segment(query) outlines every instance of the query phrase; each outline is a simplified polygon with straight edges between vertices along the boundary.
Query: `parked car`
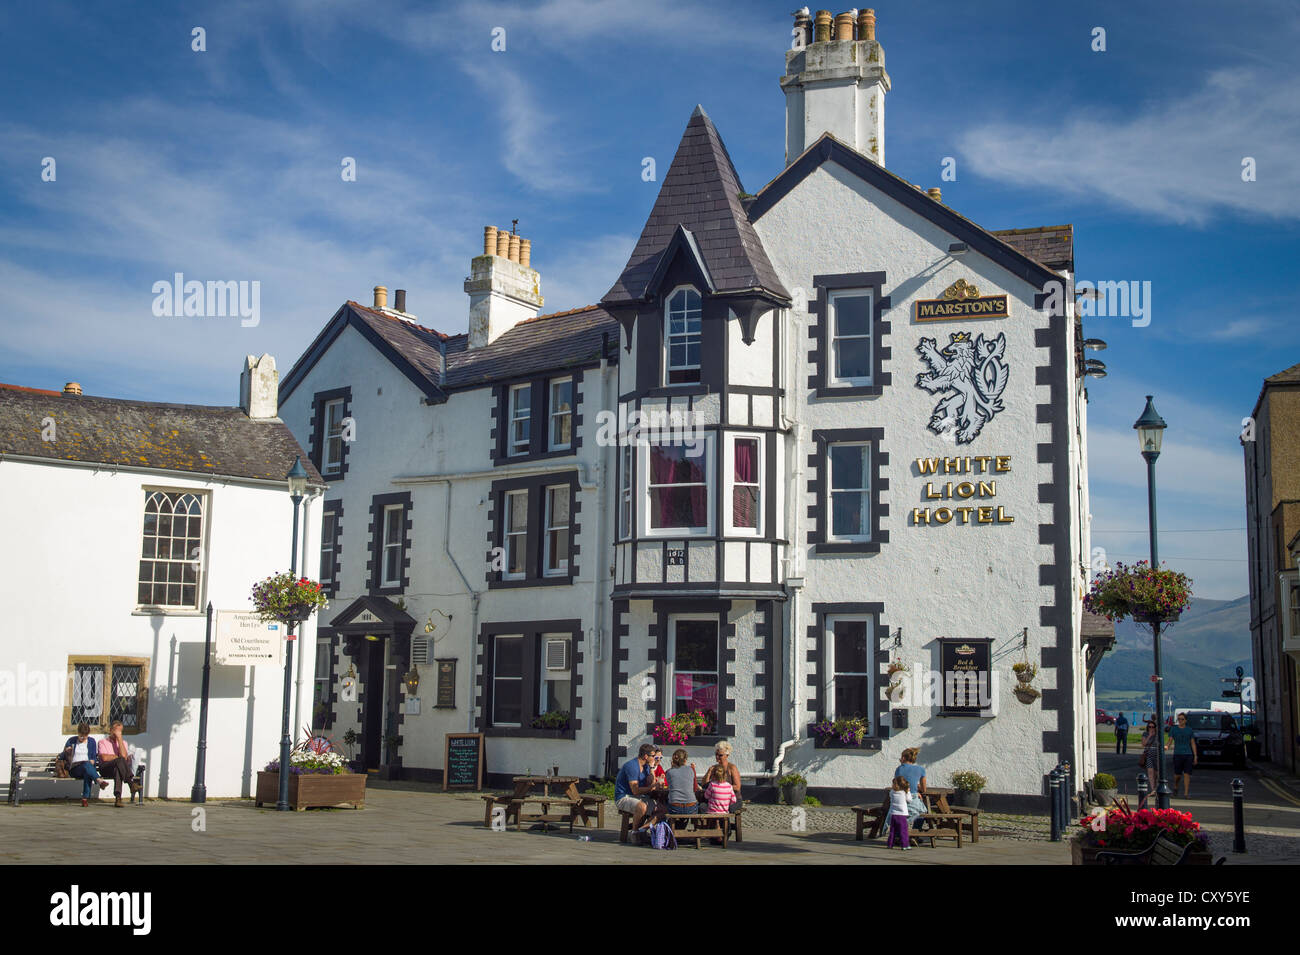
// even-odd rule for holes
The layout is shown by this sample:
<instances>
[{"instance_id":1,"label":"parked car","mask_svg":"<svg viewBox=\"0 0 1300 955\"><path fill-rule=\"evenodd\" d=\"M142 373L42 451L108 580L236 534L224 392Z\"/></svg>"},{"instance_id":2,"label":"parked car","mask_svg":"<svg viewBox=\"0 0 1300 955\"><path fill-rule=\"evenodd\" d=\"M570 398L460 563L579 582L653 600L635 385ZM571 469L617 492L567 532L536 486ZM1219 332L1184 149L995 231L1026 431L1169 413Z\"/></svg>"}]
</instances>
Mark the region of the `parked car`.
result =
<instances>
[{"instance_id":1,"label":"parked car","mask_svg":"<svg viewBox=\"0 0 1300 955\"><path fill-rule=\"evenodd\" d=\"M1244 768L1246 759L1246 744L1237 720L1230 714L1208 710L1190 710L1185 713L1188 727L1194 731L1198 761L1227 761L1237 768Z\"/></svg>"},{"instance_id":2,"label":"parked car","mask_svg":"<svg viewBox=\"0 0 1300 955\"><path fill-rule=\"evenodd\" d=\"M1095 719L1097 724L1115 724L1115 717L1107 714L1105 710L1098 707L1095 712Z\"/></svg>"}]
</instances>

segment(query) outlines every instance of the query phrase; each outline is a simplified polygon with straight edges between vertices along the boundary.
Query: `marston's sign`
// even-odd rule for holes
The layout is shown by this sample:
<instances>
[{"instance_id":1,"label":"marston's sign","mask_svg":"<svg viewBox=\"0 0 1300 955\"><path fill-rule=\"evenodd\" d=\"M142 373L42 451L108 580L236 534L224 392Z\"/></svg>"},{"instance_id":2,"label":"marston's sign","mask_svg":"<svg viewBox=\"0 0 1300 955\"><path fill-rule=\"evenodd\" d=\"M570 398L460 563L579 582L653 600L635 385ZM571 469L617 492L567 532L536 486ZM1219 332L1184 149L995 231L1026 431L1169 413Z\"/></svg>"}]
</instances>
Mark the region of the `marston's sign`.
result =
<instances>
[{"instance_id":1,"label":"marston's sign","mask_svg":"<svg viewBox=\"0 0 1300 955\"><path fill-rule=\"evenodd\" d=\"M1008 296L1004 294L989 296L980 296L978 288L968 283L963 279L959 279L944 292L942 299L930 300L916 300L915 305L915 321L920 322L980 318L993 318L1008 317Z\"/></svg>"}]
</instances>

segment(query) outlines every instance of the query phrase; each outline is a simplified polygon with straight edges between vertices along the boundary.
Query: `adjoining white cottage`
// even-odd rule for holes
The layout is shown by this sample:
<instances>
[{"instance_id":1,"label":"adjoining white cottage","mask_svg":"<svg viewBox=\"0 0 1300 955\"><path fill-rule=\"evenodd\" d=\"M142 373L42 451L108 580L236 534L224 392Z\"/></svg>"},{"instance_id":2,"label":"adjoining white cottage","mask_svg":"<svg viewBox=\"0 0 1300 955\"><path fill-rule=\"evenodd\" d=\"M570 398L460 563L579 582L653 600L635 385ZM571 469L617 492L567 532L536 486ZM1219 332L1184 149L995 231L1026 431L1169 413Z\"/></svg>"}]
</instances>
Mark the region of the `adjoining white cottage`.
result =
<instances>
[{"instance_id":1,"label":"adjoining white cottage","mask_svg":"<svg viewBox=\"0 0 1300 955\"><path fill-rule=\"evenodd\" d=\"M246 360L238 408L169 404L88 396L74 383L62 393L0 384L0 579L6 612L0 638L0 743L6 751L55 753L83 719L102 738L113 719L122 719L127 742L145 751L148 796L187 798L194 784L207 605L221 611L251 612L250 587L261 578L290 568L293 508L284 478L297 456L307 457L276 413L278 374L271 355ZM211 672L205 783L209 797L252 795L258 770L279 753L284 667L273 662L266 666L214 665ZM302 555L319 553L319 503L308 496L300 512L299 544ZM295 681L294 736L310 721L311 659ZM80 795L80 788L30 779L21 798ZM303 626L300 645L315 646L315 623ZM309 465L309 486L317 495L324 482Z\"/></svg>"},{"instance_id":2,"label":"adjoining white cottage","mask_svg":"<svg viewBox=\"0 0 1300 955\"><path fill-rule=\"evenodd\" d=\"M745 193L712 120L696 107L629 263L599 305L546 316L528 241L489 226L465 287L471 298L468 335L447 336L422 326L380 286L371 307L348 301L286 377L281 394L287 420L328 482L321 568L343 607L320 631L318 712L336 736L355 727L364 763L416 778L440 779L446 732L486 733L489 779L557 767L562 774L608 774L673 713L705 711L707 727L687 747L699 763L725 738L744 774L765 779L797 769L822 798L842 802L888 784L904 748L918 746L935 785L957 769L988 776L988 806L1044 805L1047 772L1068 762L1076 792L1094 771L1092 670L1111 635L1081 614L1089 548L1083 335L1074 304L1072 227L986 231L884 168L883 101L890 84L871 11L820 24L795 16L802 43L786 54L787 167L754 196ZM861 719L866 739L849 748L815 728L840 718ZM1034 663L1037 700L1019 702L1012 664Z\"/></svg>"}]
</instances>

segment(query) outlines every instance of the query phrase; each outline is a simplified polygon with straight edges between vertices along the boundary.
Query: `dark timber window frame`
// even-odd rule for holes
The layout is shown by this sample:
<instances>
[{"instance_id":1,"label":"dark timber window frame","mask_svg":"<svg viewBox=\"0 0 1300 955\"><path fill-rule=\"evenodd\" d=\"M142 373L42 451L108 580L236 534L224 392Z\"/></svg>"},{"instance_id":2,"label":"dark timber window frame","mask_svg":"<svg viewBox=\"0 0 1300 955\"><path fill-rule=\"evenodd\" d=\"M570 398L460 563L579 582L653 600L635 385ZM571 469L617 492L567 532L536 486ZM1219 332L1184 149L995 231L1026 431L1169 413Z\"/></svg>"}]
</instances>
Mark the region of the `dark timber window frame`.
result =
<instances>
[{"instance_id":1,"label":"dark timber window frame","mask_svg":"<svg viewBox=\"0 0 1300 955\"><path fill-rule=\"evenodd\" d=\"M891 348L883 344L885 336L890 333L891 324L883 319L883 312L891 306L890 297L882 294L886 272L871 272L813 275L813 283L817 293L816 299L809 302L809 313L816 319L810 323L809 332L813 347L808 356L811 369L808 386L814 398L879 396L892 380L892 374L883 370L883 363L893 355ZM872 359L871 383L862 385L835 385L833 372L832 331L830 327L830 297L833 292L860 290L871 293L873 310L871 327Z\"/></svg>"},{"instance_id":2,"label":"dark timber window frame","mask_svg":"<svg viewBox=\"0 0 1300 955\"><path fill-rule=\"evenodd\" d=\"M889 654L888 644L889 628L881 623L885 604L878 602L844 602L840 603L813 603L811 607L813 618L807 633L813 648L807 651L807 661L813 670L806 677L808 687L813 691L808 706L814 718L807 731L812 735L812 726L829 718L831 707L827 697L830 685L827 671L828 663L833 657L827 646L828 617L870 617L868 627L868 667L872 675L869 691L869 703L874 703L875 712L871 719L870 733L858 747L843 747L831 742L831 748L847 748L871 751L881 750L882 741L890 735L889 703L878 690L885 683Z\"/></svg>"},{"instance_id":3,"label":"dark timber window frame","mask_svg":"<svg viewBox=\"0 0 1300 955\"><path fill-rule=\"evenodd\" d=\"M410 552L412 536L411 497L409 492L376 495L372 498L370 509L370 523L368 528L370 545L370 558L367 564L370 595L401 595L410 585L409 571L411 562ZM402 576L399 584L384 584L384 533L386 508L401 504L403 511L400 568Z\"/></svg>"},{"instance_id":4,"label":"dark timber window frame","mask_svg":"<svg viewBox=\"0 0 1300 955\"><path fill-rule=\"evenodd\" d=\"M581 529L579 516L581 503L579 479L577 470L554 472L500 480L492 482L487 554L488 568L486 577L489 589L566 585L571 584L577 573L577 560L580 550L578 542ZM565 484L569 489L569 539L567 567L563 573L545 573L546 515L546 500L548 489ZM505 556L506 494L522 491L526 497L528 518L525 539L525 567L522 576L515 578L506 576L505 564L497 559Z\"/></svg>"},{"instance_id":5,"label":"dark timber window frame","mask_svg":"<svg viewBox=\"0 0 1300 955\"><path fill-rule=\"evenodd\" d=\"M583 706L581 669L583 628L580 619L496 622L483 624L478 635L478 659L477 696L478 730L488 736L509 737L575 739L581 724L578 714ZM545 664L543 643L546 635L563 634L569 638L569 673L573 703L568 730L534 728L530 724L537 713ZM523 663L521 670L521 726L494 726L492 722L496 643L497 636L522 636Z\"/></svg>"},{"instance_id":6,"label":"dark timber window frame","mask_svg":"<svg viewBox=\"0 0 1300 955\"><path fill-rule=\"evenodd\" d=\"M312 419L308 447L309 457L326 482L343 480L349 468L348 458L351 442L341 440L339 470L328 473L325 469L324 462L328 440L328 408L331 403L339 400L343 402L341 420L345 420L351 416L351 407L352 395L350 386L314 393L312 401Z\"/></svg>"},{"instance_id":7,"label":"dark timber window frame","mask_svg":"<svg viewBox=\"0 0 1300 955\"><path fill-rule=\"evenodd\" d=\"M324 501L322 512L322 532L319 573L323 591L329 596L336 596L340 589L342 522L344 510L342 499ZM329 547L326 546L326 517L333 517L333 532L329 537ZM327 553L329 566L327 577L326 570Z\"/></svg>"},{"instance_id":8,"label":"dark timber window frame","mask_svg":"<svg viewBox=\"0 0 1300 955\"><path fill-rule=\"evenodd\" d=\"M580 429L583 422L581 411L583 371L580 367L547 374L530 376L499 383L493 386L491 447L494 467L576 455L582 446ZM571 380L569 419L571 440L567 446L553 448L550 443L552 418L552 386L567 380ZM525 450L512 453L511 440L513 436L512 394L518 386L528 386L530 391L529 442Z\"/></svg>"},{"instance_id":9,"label":"dark timber window frame","mask_svg":"<svg viewBox=\"0 0 1300 955\"><path fill-rule=\"evenodd\" d=\"M808 458L809 473L808 490L815 499L808 512L809 521L808 540L817 554L865 554L878 553L882 545L889 542L889 532L881 528L882 519L889 515L889 505L880 502L881 492L889 489L888 479L881 477L881 471L889 462L889 454L879 449L884 436L883 428L813 430L812 435L814 447ZM870 539L863 541L830 540L830 445L844 443L869 444L871 529Z\"/></svg>"}]
</instances>

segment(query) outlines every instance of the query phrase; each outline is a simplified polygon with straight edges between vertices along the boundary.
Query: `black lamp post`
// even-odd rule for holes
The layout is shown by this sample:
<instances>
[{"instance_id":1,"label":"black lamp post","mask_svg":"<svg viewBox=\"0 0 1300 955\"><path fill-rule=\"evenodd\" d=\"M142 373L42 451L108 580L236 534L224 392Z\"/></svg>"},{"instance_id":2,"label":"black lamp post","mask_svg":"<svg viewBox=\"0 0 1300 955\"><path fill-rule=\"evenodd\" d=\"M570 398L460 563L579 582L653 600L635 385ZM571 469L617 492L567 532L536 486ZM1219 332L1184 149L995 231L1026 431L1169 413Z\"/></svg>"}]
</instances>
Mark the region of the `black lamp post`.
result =
<instances>
[{"instance_id":1,"label":"black lamp post","mask_svg":"<svg viewBox=\"0 0 1300 955\"><path fill-rule=\"evenodd\" d=\"M276 808L279 812L291 810L288 799L291 742L289 721L292 690L293 632L295 621L289 620L287 624L282 722L282 736L280 748L279 794ZM294 464L286 476L289 491L293 505L293 524L290 575L296 577L296 565L299 519L299 508L304 496L308 475L297 455Z\"/></svg>"},{"instance_id":2,"label":"black lamp post","mask_svg":"<svg viewBox=\"0 0 1300 955\"><path fill-rule=\"evenodd\" d=\"M1161 451L1163 431L1168 426L1154 408L1151 395L1147 395L1143 413L1133 426L1138 433L1142 456L1147 461L1150 559L1153 570L1159 567L1158 560L1155 475L1155 462ZM1152 619L1155 678L1155 698L1157 733L1157 807L1163 809L1170 808L1171 790L1165 774L1164 710L1160 653L1160 618L1156 614Z\"/></svg>"}]
</instances>

